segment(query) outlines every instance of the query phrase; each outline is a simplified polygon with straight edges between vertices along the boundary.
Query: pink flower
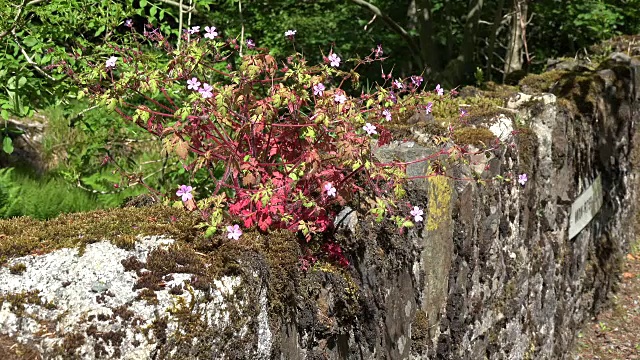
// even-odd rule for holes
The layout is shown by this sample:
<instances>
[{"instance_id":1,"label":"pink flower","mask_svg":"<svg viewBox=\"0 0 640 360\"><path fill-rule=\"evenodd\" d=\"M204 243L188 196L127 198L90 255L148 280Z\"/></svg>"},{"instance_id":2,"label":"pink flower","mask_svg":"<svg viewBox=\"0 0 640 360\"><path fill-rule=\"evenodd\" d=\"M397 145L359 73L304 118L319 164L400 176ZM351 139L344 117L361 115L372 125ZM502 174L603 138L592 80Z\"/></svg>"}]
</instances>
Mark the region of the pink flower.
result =
<instances>
[{"instance_id":1,"label":"pink flower","mask_svg":"<svg viewBox=\"0 0 640 360\"><path fill-rule=\"evenodd\" d=\"M127 19L126 21L125 19L125 24L124 24L125 26L130 28L133 27L133 20L131 19Z\"/></svg>"},{"instance_id":2,"label":"pink flower","mask_svg":"<svg viewBox=\"0 0 640 360\"><path fill-rule=\"evenodd\" d=\"M388 109L384 109L386 110L383 110L382 115L385 117L386 121L390 121L392 120L392 116L390 111Z\"/></svg>"},{"instance_id":3,"label":"pink flower","mask_svg":"<svg viewBox=\"0 0 640 360\"><path fill-rule=\"evenodd\" d=\"M346 100L346 96L343 94L336 94L334 97L334 101L337 103L343 104Z\"/></svg>"},{"instance_id":4,"label":"pink flower","mask_svg":"<svg viewBox=\"0 0 640 360\"><path fill-rule=\"evenodd\" d=\"M399 80L395 80L393 84L395 88L400 89L404 88L403 87L403 85L401 81Z\"/></svg>"},{"instance_id":5,"label":"pink flower","mask_svg":"<svg viewBox=\"0 0 640 360\"><path fill-rule=\"evenodd\" d=\"M464 109L460 109L460 117L464 117L465 116L469 114L464 110Z\"/></svg>"},{"instance_id":6,"label":"pink flower","mask_svg":"<svg viewBox=\"0 0 640 360\"><path fill-rule=\"evenodd\" d=\"M252 49L255 48L255 43L252 39L248 39L247 38L246 43L248 49Z\"/></svg>"},{"instance_id":7,"label":"pink flower","mask_svg":"<svg viewBox=\"0 0 640 360\"><path fill-rule=\"evenodd\" d=\"M528 180L527 174L525 173L521 174L520 174L518 178L518 182L523 186L525 185Z\"/></svg>"},{"instance_id":8,"label":"pink flower","mask_svg":"<svg viewBox=\"0 0 640 360\"><path fill-rule=\"evenodd\" d=\"M106 61L105 66L106 64L106 68L115 68L118 58L114 56L112 56Z\"/></svg>"},{"instance_id":9,"label":"pink flower","mask_svg":"<svg viewBox=\"0 0 640 360\"><path fill-rule=\"evenodd\" d=\"M363 131L364 129L366 131L368 135L377 134L377 131L375 126L370 123L366 123L363 127Z\"/></svg>"},{"instance_id":10,"label":"pink flower","mask_svg":"<svg viewBox=\"0 0 640 360\"><path fill-rule=\"evenodd\" d=\"M383 55L383 50L381 45L377 45L377 47L374 51L374 53L375 57L379 57Z\"/></svg>"},{"instance_id":11,"label":"pink flower","mask_svg":"<svg viewBox=\"0 0 640 360\"><path fill-rule=\"evenodd\" d=\"M194 34L199 33L200 29L200 26L195 26L191 27L191 28L187 30L189 34Z\"/></svg>"},{"instance_id":12,"label":"pink flower","mask_svg":"<svg viewBox=\"0 0 640 360\"><path fill-rule=\"evenodd\" d=\"M206 35L205 33L204 37L210 39L214 39L218 34L216 30L216 27L207 27L209 26L205 27Z\"/></svg>"},{"instance_id":13,"label":"pink flower","mask_svg":"<svg viewBox=\"0 0 640 360\"><path fill-rule=\"evenodd\" d=\"M206 83L204 83L202 88L201 88L198 90L204 99L207 99L212 97L213 95L212 89L213 90L212 86Z\"/></svg>"},{"instance_id":14,"label":"pink flower","mask_svg":"<svg viewBox=\"0 0 640 360\"><path fill-rule=\"evenodd\" d=\"M285 32L285 36L290 37L288 38L292 38L296 35L297 31L298 30L288 30Z\"/></svg>"},{"instance_id":15,"label":"pink flower","mask_svg":"<svg viewBox=\"0 0 640 360\"><path fill-rule=\"evenodd\" d=\"M240 225L235 224L232 226L227 226L228 235L228 239L239 240L240 237L243 233L239 226Z\"/></svg>"},{"instance_id":16,"label":"pink flower","mask_svg":"<svg viewBox=\"0 0 640 360\"><path fill-rule=\"evenodd\" d=\"M321 83L320 83L313 86L314 95L318 96L322 96L323 94L324 89L325 91L325 86Z\"/></svg>"},{"instance_id":17,"label":"pink flower","mask_svg":"<svg viewBox=\"0 0 640 360\"><path fill-rule=\"evenodd\" d=\"M330 60L330 65L334 67L338 67L340 65L341 59L335 53L331 53L328 57L329 62Z\"/></svg>"},{"instance_id":18,"label":"pink flower","mask_svg":"<svg viewBox=\"0 0 640 360\"><path fill-rule=\"evenodd\" d=\"M427 114L430 114L432 112L432 108L433 104L434 103L430 102L426 105L425 109Z\"/></svg>"},{"instance_id":19,"label":"pink flower","mask_svg":"<svg viewBox=\"0 0 640 360\"><path fill-rule=\"evenodd\" d=\"M176 193L176 195L181 197L183 202L185 202L193 198L193 196L190 192L194 189L190 186L184 185L180 185L179 189Z\"/></svg>"},{"instance_id":20,"label":"pink flower","mask_svg":"<svg viewBox=\"0 0 640 360\"><path fill-rule=\"evenodd\" d=\"M196 91L198 91L199 87L201 84L198 80L197 78L193 77L192 79L188 80L187 79L188 89Z\"/></svg>"},{"instance_id":21,"label":"pink flower","mask_svg":"<svg viewBox=\"0 0 640 360\"><path fill-rule=\"evenodd\" d=\"M414 206L413 210L409 213L414 217L414 221L419 222L421 222L423 219L422 215L424 214L422 208L421 210L418 206Z\"/></svg>"},{"instance_id":22,"label":"pink flower","mask_svg":"<svg viewBox=\"0 0 640 360\"><path fill-rule=\"evenodd\" d=\"M442 96L444 92L444 89L440 87L440 83L439 85L438 83L435 89L436 93L440 96Z\"/></svg>"},{"instance_id":23,"label":"pink flower","mask_svg":"<svg viewBox=\"0 0 640 360\"><path fill-rule=\"evenodd\" d=\"M411 80L412 82L415 87L419 87L423 81L423 77L421 76L411 76Z\"/></svg>"},{"instance_id":24,"label":"pink flower","mask_svg":"<svg viewBox=\"0 0 640 360\"><path fill-rule=\"evenodd\" d=\"M330 183L326 183L324 186L324 190L326 191L327 195L327 196L334 197L336 196L336 188Z\"/></svg>"}]
</instances>

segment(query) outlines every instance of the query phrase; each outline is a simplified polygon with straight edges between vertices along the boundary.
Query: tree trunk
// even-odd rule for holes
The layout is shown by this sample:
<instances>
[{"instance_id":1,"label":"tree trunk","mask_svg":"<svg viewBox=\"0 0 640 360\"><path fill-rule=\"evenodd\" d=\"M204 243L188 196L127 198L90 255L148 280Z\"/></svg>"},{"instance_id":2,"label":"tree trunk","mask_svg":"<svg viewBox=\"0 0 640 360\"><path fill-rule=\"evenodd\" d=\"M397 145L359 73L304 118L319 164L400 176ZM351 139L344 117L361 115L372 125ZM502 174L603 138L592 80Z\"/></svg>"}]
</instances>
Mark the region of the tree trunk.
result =
<instances>
[{"instance_id":1,"label":"tree trunk","mask_svg":"<svg viewBox=\"0 0 640 360\"><path fill-rule=\"evenodd\" d=\"M459 81L472 76L475 70L476 63L474 58L474 54L477 50L476 43L476 35L484 0L471 0L469 4L464 33L462 48L462 64L464 73L460 74L462 78L457 80Z\"/></svg>"},{"instance_id":2,"label":"tree trunk","mask_svg":"<svg viewBox=\"0 0 640 360\"><path fill-rule=\"evenodd\" d=\"M493 61L495 54L496 43L497 37L501 27L501 21L503 17L504 0L499 0L497 6L494 16L493 24L487 51L487 62L485 70L486 80L492 81L493 67Z\"/></svg>"},{"instance_id":3,"label":"tree trunk","mask_svg":"<svg viewBox=\"0 0 640 360\"><path fill-rule=\"evenodd\" d=\"M505 59L504 70L504 78L515 72L523 69L523 55L522 57L525 41L525 33L527 18L527 0L513 0L513 5L510 23L510 29L509 42Z\"/></svg>"},{"instance_id":4,"label":"tree trunk","mask_svg":"<svg viewBox=\"0 0 640 360\"><path fill-rule=\"evenodd\" d=\"M433 26L432 13L432 5L431 0L418 0L417 3L419 11L419 22L420 46L421 56L425 63L426 69L420 69L423 70L427 70L427 73L438 72L442 71L442 54L439 54L434 41L435 34Z\"/></svg>"}]
</instances>

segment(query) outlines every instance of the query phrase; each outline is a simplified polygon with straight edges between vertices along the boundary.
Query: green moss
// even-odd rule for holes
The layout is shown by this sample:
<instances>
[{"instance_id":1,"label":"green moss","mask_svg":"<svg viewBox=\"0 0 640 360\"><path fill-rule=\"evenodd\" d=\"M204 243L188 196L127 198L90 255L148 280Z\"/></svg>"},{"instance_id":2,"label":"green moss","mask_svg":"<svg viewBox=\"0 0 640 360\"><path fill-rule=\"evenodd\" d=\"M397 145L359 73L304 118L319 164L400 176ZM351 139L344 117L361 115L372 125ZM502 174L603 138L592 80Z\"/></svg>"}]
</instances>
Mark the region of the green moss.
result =
<instances>
[{"instance_id":1,"label":"green moss","mask_svg":"<svg viewBox=\"0 0 640 360\"><path fill-rule=\"evenodd\" d=\"M453 139L458 144L464 144L473 145L480 148L489 147L496 140L496 136L489 129L480 127L476 128L470 127L467 127L454 130Z\"/></svg>"},{"instance_id":2,"label":"green moss","mask_svg":"<svg viewBox=\"0 0 640 360\"><path fill-rule=\"evenodd\" d=\"M53 219L44 221L23 217L6 220L0 220L0 248L0 264L5 263L8 258L22 256L34 253L47 253L57 249L72 247L84 248L87 244L102 240L107 239L117 246L128 249L133 247L137 235L166 235L178 240L193 241L201 236L194 227L199 220L196 214L182 210L159 205L154 207L101 210L84 213L65 214Z\"/></svg>"},{"instance_id":3,"label":"green moss","mask_svg":"<svg viewBox=\"0 0 640 360\"><path fill-rule=\"evenodd\" d=\"M569 71L559 70L553 70L555 71L550 71L539 74L531 74L522 79L519 83L520 89L524 92L530 93L533 92L549 92L554 85L558 82L565 76L569 75L571 73Z\"/></svg>"},{"instance_id":4,"label":"green moss","mask_svg":"<svg viewBox=\"0 0 640 360\"><path fill-rule=\"evenodd\" d=\"M516 129L516 140L519 156L518 173L530 173L533 169L533 165L536 161L536 156L538 145L538 137L532 129L525 127L521 127Z\"/></svg>"},{"instance_id":5,"label":"green moss","mask_svg":"<svg viewBox=\"0 0 640 360\"><path fill-rule=\"evenodd\" d=\"M428 347L428 341L430 340L429 331L429 324L427 316L425 312L421 309L416 311L414 320L411 327L411 340L412 338L411 349L412 353L423 353Z\"/></svg>"},{"instance_id":6,"label":"green moss","mask_svg":"<svg viewBox=\"0 0 640 360\"><path fill-rule=\"evenodd\" d=\"M24 309L26 304L30 304L42 306L49 309L56 309L55 304L48 302L42 300L39 295L40 294L38 290L33 290L31 291L25 291L18 293L10 293L0 296L0 308L7 301L10 305L10 311L18 316L22 316Z\"/></svg>"},{"instance_id":7,"label":"green moss","mask_svg":"<svg viewBox=\"0 0 640 360\"><path fill-rule=\"evenodd\" d=\"M486 124L488 120L501 114L513 118L511 112L505 111L503 107L508 99L517 93L517 88L512 86L498 85L490 83L483 89L471 87L465 87L460 91L461 97L438 96L430 94L421 94L403 99L401 104L410 109L400 114L394 114L392 122L387 126L393 133L395 138L412 138L412 127L420 132L440 136L446 136L448 125L452 124L458 127L465 127L469 125L475 125ZM423 109L429 102L433 103L431 114L427 114L422 111L416 111L415 108ZM460 115L460 109L464 109L467 114L461 119Z\"/></svg>"},{"instance_id":8,"label":"green moss","mask_svg":"<svg viewBox=\"0 0 640 360\"><path fill-rule=\"evenodd\" d=\"M23 263L16 263L9 267L9 270L11 274L17 275L22 274L25 270L26 272L26 265Z\"/></svg>"},{"instance_id":9,"label":"green moss","mask_svg":"<svg viewBox=\"0 0 640 360\"><path fill-rule=\"evenodd\" d=\"M566 108L574 115L581 114L592 114L596 107L596 101L598 94L601 94L603 89L603 82L594 72L588 72L556 70L539 74L529 75L520 82L520 88L525 92L551 92L559 98L558 104Z\"/></svg>"},{"instance_id":10,"label":"green moss","mask_svg":"<svg viewBox=\"0 0 640 360\"><path fill-rule=\"evenodd\" d=\"M147 302L147 304L154 305L158 305L159 303L157 296L153 290L146 288L139 292L137 298L135 299L139 301L142 300Z\"/></svg>"}]
</instances>

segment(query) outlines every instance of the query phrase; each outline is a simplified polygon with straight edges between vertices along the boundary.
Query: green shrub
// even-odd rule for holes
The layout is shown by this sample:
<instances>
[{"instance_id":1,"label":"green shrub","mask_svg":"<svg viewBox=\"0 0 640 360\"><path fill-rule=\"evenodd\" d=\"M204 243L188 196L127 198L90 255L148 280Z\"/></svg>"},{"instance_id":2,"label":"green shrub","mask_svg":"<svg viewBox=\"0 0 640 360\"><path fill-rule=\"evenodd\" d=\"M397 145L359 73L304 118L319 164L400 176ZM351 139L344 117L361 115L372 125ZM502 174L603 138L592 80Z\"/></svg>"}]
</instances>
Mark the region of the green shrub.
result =
<instances>
[{"instance_id":1,"label":"green shrub","mask_svg":"<svg viewBox=\"0 0 640 360\"><path fill-rule=\"evenodd\" d=\"M46 176L38 179L24 172L19 172L10 167L9 169L0 169L0 217L5 218L20 216L28 216L39 219L48 219L53 218L63 213L83 212L97 209L117 206L125 197L131 195L130 191L108 197L96 195L74 186L60 178L52 176Z\"/></svg>"}]
</instances>

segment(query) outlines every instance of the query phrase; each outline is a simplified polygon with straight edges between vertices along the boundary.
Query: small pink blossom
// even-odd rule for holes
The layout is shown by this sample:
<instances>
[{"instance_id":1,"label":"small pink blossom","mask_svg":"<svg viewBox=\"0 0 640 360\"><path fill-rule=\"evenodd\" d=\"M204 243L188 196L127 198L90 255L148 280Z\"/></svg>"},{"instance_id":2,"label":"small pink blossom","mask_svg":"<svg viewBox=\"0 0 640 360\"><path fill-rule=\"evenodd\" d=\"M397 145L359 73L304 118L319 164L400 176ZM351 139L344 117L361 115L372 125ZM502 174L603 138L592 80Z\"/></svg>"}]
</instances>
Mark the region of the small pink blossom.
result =
<instances>
[{"instance_id":1,"label":"small pink blossom","mask_svg":"<svg viewBox=\"0 0 640 360\"><path fill-rule=\"evenodd\" d=\"M200 26L194 26L189 29L188 28L188 33L190 34L194 34L199 33L200 29Z\"/></svg>"},{"instance_id":2,"label":"small pink blossom","mask_svg":"<svg viewBox=\"0 0 640 360\"><path fill-rule=\"evenodd\" d=\"M336 196L336 188L330 183L326 183L324 186L324 190L326 191L327 195L327 196L334 197Z\"/></svg>"},{"instance_id":3,"label":"small pink blossom","mask_svg":"<svg viewBox=\"0 0 640 360\"><path fill-rule=\"evenodd\" d=\"M415 223L416 222L420 222L423 220L423 216L422 215L424 214L423 210L418 207L419 206L414 206L412 211L410 213L412 217L413 215Z\"/></svg>"},{"instance_id":4,"label":"small pink blossom","mask_svg":"<svg viewBox=\"0 0 640 360\"><path fill-rule=\"evenodd\" d=\"M523 186L525 185L528 180L528 177L526 173L522 173L524 174L520 174L518 178L518 182Z\"/></svg>"},{"instance_id":5,"label":"small pink blossom","mask_svg":"<svg viewBox=\"0 0 640 360\"><path fill-rule=\"evenodd\" d=\"M411 80L413 84L415 87L419 87L422 83L423 81L423 77L421 76L411 76Z\"/></svg>"},{"instance_id":6,"label":"small pink blossom","mask_svg":"<svg viewBox=\"0 0 640 360\"><path fill-rule=\"evenodd\" d=\"M255 48L255 43L252 39L248 39L247 38L246 43L248 49L252 49Z\"/></svg>"},{"instance_id":7,"label":"small pink blossom","mask_svg":"<svg viewBox=\"0 0 640 360\"><path fill-rule=\"evenodd\" d=\"M179 189L176 193L176 195L181 197L183 202L185 202L193 198L193 196L190 192L194 189L190 186L184 185L180 185Z\"/></svg>"},{"instance_id":8,"label":"small pink blossom","mask_svg":"<svg viewBox=\"0 0 640 360\"><path fill-rule=\"evenodd\" d=\"M370 123L366 123L363 127L362 129L367 132L368 135L377 134L377 131L375 126Z\"/></svg>"},{"instance_id":9,"label":"small pink blossom","mask_svg":"<svg viewBox=\"0 0 640 360\"><path fill-rule=\"evenodd\" d=\"M381 45L377 45L377 47L374 51L374 53L375 57L379 57L383 55L383 50Z\"/></svg>"},{"instance_id":10,"label":"small pink blossom","mask_svg":"<svg viewBox=\"0 0 640 360\"><path fill-rule=\"evenodd\" d=\"M288 38L292 38L296 35L297 31L298 30L288 30L285 32L285 36L290 37Z\"/></svg>"},{"instance_id":11,"label":"small pink blossom","mask_svg":"<svg viewBox=\"0 0 640 360\"><path fill-rule=\"evenodd\" d=\"M318 96L322 96L325 89L325 86L321 83L319 83L313 86L314 95Z\"/></svg>"},{"instance_id":12,"label":"small pink blossom","mask_svg":"<svg viewBox=\"0 0 640 360\"><path fill-rule=\"evenodd\" d=\"M214 39L218 34L216 30L216 27L211 27L207 26L206 28L205 26L206 35L205 33L204 37L210 39Z\"/></svg>"},{"instance_id":13,"label":"small pink blossom","mask_svg":"<svg viewBox=\"0 0 640 360\"><path fill-rule=\"evenodd\" d=\"M106 61L105 66L106 64L106 68L115 68L118 58L114 56L112 56Z\"/></svg>"},{"instance_id":14,"label":"small pink blossom","mask_svg":"<svg viewBox=\"0 0 640 360\"><path fill-rule=\"evenodd\" d=\"M212 86L206 83L204 83L202 88L201 88L198 90L204 99L207 99L212 97L213 95L212 89L213 90Z\"/></svg>"},{"instance_id":15,"label":"small pink blossom","mask_svg":"<svg viewBox=\"0 0 640 360\"><path fill-rule=\"evenodd\" d=\"M463 117L468 115L468 114L464 109L460 109L460 117Z\"/></svg>"},{"instance_id":16,"label":"small pink blossom","mask_svg":"<svg viewBox=\"0 0 640 360\"><path fill-rule=\"evenodd\" d=\"M395 80L393 84L395 88L400 89L402 89L404 87L401 81L399 80Z\"/></svg>"},{"instance_id":17,"label":"small pink blossom","mask_svg":"<svg viewBox=\"0 0 640 360\"><path fill-rule=\"evenodd\" d=\"M430 114L432 111L433 104L434 103L430 102L426 105L425 109L427 114Z\"/></svg>"},{"instance_id":18,"label":"small pink blossom","mask_svg":"<svg viewBox=\"0 0 640 360\"><path fill-rule=\"evenodd\" d=\"M335 54L336 53L331 53L328 57L329 62L330 60L330 65L334 67L339 67L341 60L342 59Z\"/></svg>"},{"instance_id":19,"label":"small pink blossom","mask_svg":"<svg viewBox=\"0 0 640 360\"><path fill-rule=\"evenodd\" d=\"M228 239L239 240L240 237L243 233L239 226L240 225L235 224L232 226L227 226L228 235Z\"/></svg>"},{"instance_id":20,"label":"small pink blossom","mask_svg":"<svg viewBox=\"0 0 640 360\"><path fill-rule=\"evenodd\" d=\"M125 24L124 24L125 26L130 28L133 27L133 20L131 19L127 19L126 21L125 19Z\"/></svg>"},{"instance_id":21,"label":"small pink blossom","mask_svg":"<svg viewBox=\"0 0 640 360\"><path fill-rule=\"evenodd\" d=\"M197 78L193 77L192 79L188 80L187 79L188 89L196 91L198 91L201 84L198 80Z\"/></svg>"},{"instance_id":22,"label":"small pink blossom","mask_svg":"<svg viewBox=\"0 0 640 360\"><path fill-rule=\"evenodd\" d=\"M444 94L444 90L445 89L441 88L440 84L437 84L437 85L435 89L436 93L440 96L442 96Z\"/></svg>"},{"instance_id":23,"label":"small pink blossom","mask_svg":"<svg viewBox=\"0 0 640 360\"><path fill-rule=\"evenodd\" d=\"M392 116L390 111L388 109L384 109L386 110L383 110L382 115L385 117L386 121L390 121L392 120Z\"/></svg>"},{"instance_id":24,"label":"small pink blossom","mask_svg":"<svg viewBox=\"0 0 640 360\"><path fill-rule=\"evenodd\" d=\"M346 96L343 94L336 94L334 97L334 101L337 103L343 104L346 100Z\"/></svg>"}]
</instances>

